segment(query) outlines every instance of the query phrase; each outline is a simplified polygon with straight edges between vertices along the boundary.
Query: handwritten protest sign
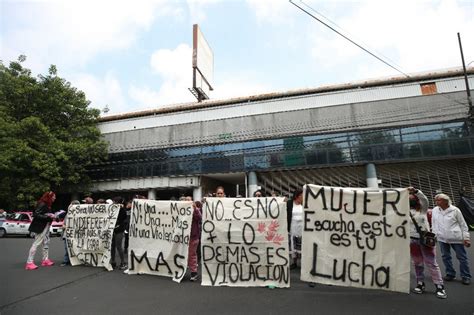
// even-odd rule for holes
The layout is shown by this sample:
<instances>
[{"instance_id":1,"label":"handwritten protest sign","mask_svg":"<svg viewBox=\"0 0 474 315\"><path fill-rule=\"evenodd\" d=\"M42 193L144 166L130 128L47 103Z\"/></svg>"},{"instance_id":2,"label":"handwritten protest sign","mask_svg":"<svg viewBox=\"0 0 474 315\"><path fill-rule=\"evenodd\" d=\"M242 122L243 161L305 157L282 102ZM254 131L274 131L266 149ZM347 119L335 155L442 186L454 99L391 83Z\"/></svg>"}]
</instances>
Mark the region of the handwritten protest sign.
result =
<instances>
[{"instance_id":1,"label":"handwritten protest sign","mask_svg":"<svg viewBox=\"0 0 474 315\"><path fill-rule=\"evenodd\" d=\"M286 215L286 204L282 198L207 198L203 208L203 217L201 241L202 245L202 285L223 286L267 286L286 287L290 286L288 241Z\"/></svg>"},{"instance_id":2,"label":"handwritten protest sign","mask_svg":"<svg viewBox=\"0 0 474 315\"><path fill-rule=\"evenodd\" d=\"M388 290L409 293L410 267L409 247L408 191L404 189L364 189L327 187L312 185L305 185L303 206L304 210L303 228L301 280L326 284Z\"/></svg>"},{"instance_id":3,"label":"handwritten protest sign","mask_svg":"<svg viewBox=\"0 0 474 315\"><path fill-rule=\"evenodd\" d=\"M192 201L159 201L139 199L134 199L132 207L129 233L129 256L128 260L129 274L137 274L142 273L172 277L174 281L180 282L184 276L187 268L188 252L193 210Z\"/></svg>"},{"instance_id":4,"label":"handwritten protest sign","mask_svg":"<svg viewBox=\"0 0 474 315\"><path fill-rule=\"evenodd\" d=\"M113 270L110 264L110 254L113 232L121 205L114 204L110 205L102 204L84 204L82 205L70 205L66 218L66 229L65 233L70 261L73 266L82 264L94 266L102 266L109 270Z\"/></svg>"}]
</instances>

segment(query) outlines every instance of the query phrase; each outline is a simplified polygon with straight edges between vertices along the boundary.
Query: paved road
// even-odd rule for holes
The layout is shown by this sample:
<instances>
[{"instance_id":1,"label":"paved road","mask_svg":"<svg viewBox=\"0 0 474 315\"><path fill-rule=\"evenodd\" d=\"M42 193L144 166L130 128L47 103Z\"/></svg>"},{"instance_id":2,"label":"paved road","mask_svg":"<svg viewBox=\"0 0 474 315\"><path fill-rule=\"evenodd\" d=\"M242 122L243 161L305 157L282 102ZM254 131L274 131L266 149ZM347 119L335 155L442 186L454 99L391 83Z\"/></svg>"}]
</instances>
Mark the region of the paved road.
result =
<instances>
[{"instance_id":1,"label":"paved road","mask_svg":"<svg viewBox=\"0 0 474 315\"><path fill-rule=\"evenodd\" d=\"M119 271L108 272L103 269L88 267L41 267L35 271L25 271L24 266L27 253L32 240L23 238L6 238L0 240L0 314L166 314L313 314L317 313L332 314L474 314L474 283L467 287L458 281L446 283L448 300L437 299L434 295L434 288L429 282L428 292L423 295L405 294L374 290L368 290L321 285L311 288L299 280L298 271L291 272L291 289L204 287L199 284L187 281L177 284L168 278L146 275L133 276L126 275ZM63 253L63 245L60 238L53 238L49 257L60 263ZM474 271L474 250L470 247L469 252L472 270Z\"/></svg>"}]
</instances>

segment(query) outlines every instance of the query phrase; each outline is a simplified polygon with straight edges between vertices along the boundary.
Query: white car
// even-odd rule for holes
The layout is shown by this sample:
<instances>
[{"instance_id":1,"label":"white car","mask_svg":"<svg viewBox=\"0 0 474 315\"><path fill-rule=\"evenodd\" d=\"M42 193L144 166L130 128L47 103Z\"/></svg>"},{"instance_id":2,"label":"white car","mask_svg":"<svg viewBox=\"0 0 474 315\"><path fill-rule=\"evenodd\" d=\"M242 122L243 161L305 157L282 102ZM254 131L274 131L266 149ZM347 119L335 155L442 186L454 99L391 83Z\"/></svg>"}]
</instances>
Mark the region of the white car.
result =
<instances>
[{"instance_id":1,"label":"white car","mask_svg":"<svg viewBox=\"0 0 474 315\"><path fill-rule=\"evenodd\" d=\"M6 219L0 227L0 238L9 235L24 235L28 237L34 237L34 233L29 231L28 230L32 220L32 212L18 212L8 215Z\"/></svg>"},{"instance_id":2,"label":"white car","mask_svg":"<svg viewBox=\"0 0 474 315\"><path fill-rule=\"evenodd\" d=\"M63 220L57 221L53 220L50 226L50 235L54 235L61 236L63 231L63 225L64 221Z\"/></svg>"}]
</instances>

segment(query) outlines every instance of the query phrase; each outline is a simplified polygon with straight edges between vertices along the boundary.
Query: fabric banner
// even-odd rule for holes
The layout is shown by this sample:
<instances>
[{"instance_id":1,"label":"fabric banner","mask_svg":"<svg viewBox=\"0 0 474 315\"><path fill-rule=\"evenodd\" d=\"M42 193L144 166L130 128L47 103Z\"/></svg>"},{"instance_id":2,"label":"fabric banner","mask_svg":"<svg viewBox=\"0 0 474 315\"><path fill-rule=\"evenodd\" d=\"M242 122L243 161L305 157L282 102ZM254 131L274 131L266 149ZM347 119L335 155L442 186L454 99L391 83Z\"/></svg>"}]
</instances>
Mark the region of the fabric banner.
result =
<instances>
[{"instance_id":1,"label":"fabric banner","mask_svg":"<svg viewBox=\"0 0 474 315\"><path fill-rule=\"evenodd\" d=\"M84 264L98 267L103 266L108 270L112 270L110 263L110 254L113 232L121 205L113 204L109 205L105 204L83 204L81 205L70 205L66 218L66 228L65 233L70 261L72 266Z\"/></svg>"},{"instance_id":2,"label":"fabric banner","mask_svg":"<svg viewBox=\"0 0 474 315\"><path fill-rule=\"evenodd\" d=\"M134 199L131 213L129 233L129 251L128 260L129 274L141 274L141 273L171 277L177 282L181 281L185 274L187 266L190 235L193 212L192 201L160 201L140 199Z\"/></svg>"},{"instance_id":3,"label":"fabric banner","mask_svg":"<svg viewBox=\"0 0 474 315\"><path fill-rule=\"evenodd\" d=\"M304 190L303 207L304 211L303 226L301 280L326 284L335 285L388 290L408 293L410 281L409 222L409 205L407 189L371 189L327 187L312 185L305 185Z\"/></svg>"},{"instance_id":4,"label":"fabric banner","mask_svg":"<svg viewBox=\"0 0 474 315\"><path fill-rule=\"evenodd\" d=\"M269 198L207 198L203 206L203 218L201 240L202 278L202 285L211 286L265 286L290 287L289 259L286 208L286 204L283 198Z\"/></svg>"}]
</instances>

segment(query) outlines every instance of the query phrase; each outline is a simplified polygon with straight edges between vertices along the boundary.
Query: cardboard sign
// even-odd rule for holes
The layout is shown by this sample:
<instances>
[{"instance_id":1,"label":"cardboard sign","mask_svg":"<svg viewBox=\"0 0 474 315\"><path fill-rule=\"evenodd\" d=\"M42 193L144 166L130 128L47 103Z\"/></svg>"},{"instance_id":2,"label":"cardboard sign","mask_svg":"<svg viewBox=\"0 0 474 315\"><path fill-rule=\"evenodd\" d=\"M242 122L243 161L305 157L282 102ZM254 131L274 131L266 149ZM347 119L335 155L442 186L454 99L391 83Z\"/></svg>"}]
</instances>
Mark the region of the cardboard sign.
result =
<instances>
[{"instance_id":1,"label":"cardboard sign","mask_svg":"<svg viewBox=\"0 0 474 315\"><path fill-rule=\"evenodd\" d=\"M303 225L301 280L326 284L388 290L408 293L410 277L409 228L409 206L407 189L369 189L329 187L310 185L305 185L303 207L304 212Z\"/></svg>"},{"instance_id":2,"label":"cardboard sign","mask_svg":"<svg viewBox=\"0 0 474 315\"><path fill-rule=\"evenodd\" d=\"M202 273L202 285L213 286L263 286L290 287L288 241L286 211L286 204L283 198L207 198L202 210L203 218L201 239Z\"/></svg>"},{"instance_id":3,"label":"cardboard sign","mask_svg":"<svg viewBox=\"0 0 474 315\"><path fill-rule=\"evenodd\" d=\"M142 273L172 277L174 281L180 282L185 274L187 266L190 235L193 212L192 201L161 201L138 199L133 200L130 222L129 235L129 251L128 260L129 274L137 274Z\"/></svg>"},{"instance_id":4,"label":"cardboard sign","mask_svg":"<svg viewBox=\"0 0 474 315\"><path fill-rule=\"evenodd\" d=\"M72 266L83 264L98 267L104 266L108 271L112 270L110 263L110 254L113 232L121 205L113 204L109 205L105 204L83 204L81 205L70 205L66 218L66 228L65 233L70 261Z\"/></svg>"}]
</instances>

